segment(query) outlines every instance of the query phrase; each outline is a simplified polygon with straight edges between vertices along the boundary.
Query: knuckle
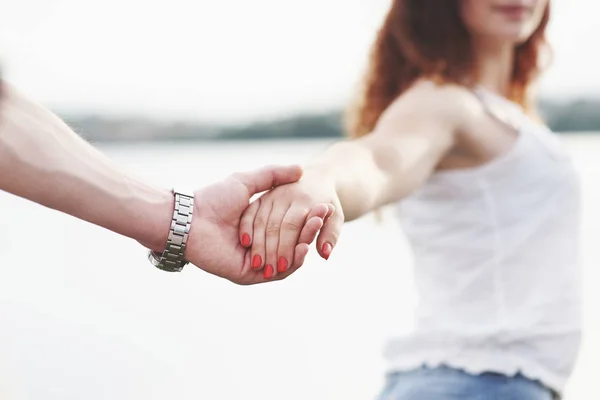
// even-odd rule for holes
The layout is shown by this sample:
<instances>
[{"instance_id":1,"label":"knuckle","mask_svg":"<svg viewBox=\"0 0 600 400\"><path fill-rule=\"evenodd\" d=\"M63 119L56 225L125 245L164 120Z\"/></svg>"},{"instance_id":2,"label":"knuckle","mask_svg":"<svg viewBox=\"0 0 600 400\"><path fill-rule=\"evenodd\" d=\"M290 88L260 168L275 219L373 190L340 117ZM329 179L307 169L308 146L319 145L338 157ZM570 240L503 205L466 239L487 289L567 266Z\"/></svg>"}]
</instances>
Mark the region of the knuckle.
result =
<instances>
[{"instance_id":1,"label":"knuckle","mask_svg":"<svg viewBox=\"0 0 600 400\"><path fill-rule=\"evenodd\" d=\"M337 230L333 229L334 230L329 230L322 235L319 240L322 242L329 242L333 245L335 246L338 241L339 237L339 233Z\"/></svg>"},{"instance_id":2,"label":"knuckle","mask_svg":"<svg viewBox=\"0 0 600 400\"><path fill-rule=\"evenodd\" d=\"M229 179L230 179L239 183L245 182L246 174L242 172L237 172L230 175L229 174Z\"/></svg>"},{"instance_id":3,"label":"knuckle","mask_svg":"<svg viewBox=\"0 0 600 400\"><path fill-rule=\"evenodd\" d=\"M337 241L339 238L339 232L336 230L334 230L330 232L329 235L332 239L333 241L337 242Z\"/></svg>"},{"instance_id":4,"label":"knuckle","mask_svg":"<svg viewBox=\"0 0 600 400\"><path fill-rule=\"evenodd\" d=\"M266 235L269 236L274 236L279 235L280 229L280 225L277 223L269 223L267 226L266 231Z\"/></svg>"},{"instance_id":5,"label":"knuckle","mask_svg":"<svg viewBox=\"0 0 600 400\"><path fill-rule=\"evenodd\" d=\"M307 217L311 214L313 210L309 205L305 203L299 207L295 215L298 219L301 219Z\"/></svg>"},{"instance_id":6,"label":"knuckle","mask_svg":"<svg viewBox=\"0 0 600 400\"><path fill-rule=\"evenodd\" d=\"M260 172L263 173L273 173L277 168L277 166L273 164L268 164L259 169Z\"/></svg>"},{"instance_id":7,"label":"knuckle","mask_svg":"<svg viewBox=\"0 0 600 400\"><path fill-rule=\"evenodd\" d=\"M267 218L265 216L261 215L257 215L254 220L254 225L257 226L265 226L267 222Z\"/></svg>"},{"instance_id":8,"label":"knuckle","mask_svg":"<svg viewBox=\"0 0 600 400\"><path fill-rule=\"evenodd\" d=\"M297 231L301 229L302 225L300 221L295 219L294 220L290 219L283 222L282 227L283 230L292 231Z\"/></svg>"}]
</instances>

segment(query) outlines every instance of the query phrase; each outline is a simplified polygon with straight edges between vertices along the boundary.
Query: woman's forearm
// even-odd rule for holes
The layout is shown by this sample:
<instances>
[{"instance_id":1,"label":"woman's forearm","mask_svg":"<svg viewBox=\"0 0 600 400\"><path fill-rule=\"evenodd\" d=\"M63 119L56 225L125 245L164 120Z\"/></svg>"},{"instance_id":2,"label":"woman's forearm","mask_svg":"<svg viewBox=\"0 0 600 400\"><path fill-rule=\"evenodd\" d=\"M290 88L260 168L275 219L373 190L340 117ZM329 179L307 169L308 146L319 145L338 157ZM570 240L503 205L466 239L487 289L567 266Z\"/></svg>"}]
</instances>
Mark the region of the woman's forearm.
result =
<instances>
[{"instance_id":1,"label":"woman's forearm","mask_svg":"<svg viewBox=\"0 0 600 400\"><path fill-rule=\"evenodd\" d=\"M356 219L378 207L385 191L388 179L385 171L372 148L365 146L365 141L360 139L339 142L333 145L306 166L303 179L314 179L323 181L327 184L334 186L342 207L346 221Z\"/></svg>"},{"instance_id":2,"label":"woman's forearm","mask_svg":"<svg viewBox=\"0 0 600 400\"><path fill-rule=\"evenodd\" d=\"M441 158L453 146L453 127L430 128L412 127L405 122L406 129L401 123L388 124L384 121L376 131L363 137L334 144L305 168L304 179L313 179L335 187L346 221L355 219L385 205L404 198L422 185L434 171Z\"/></svg>"},{"instance_id":3,"label":"woman's forearm","mask_svg":"<svg viewBox=\"0 0 600 400\"><path fill-rule=\"evenodd\" d=\"M77 135L62 121L47 109L27 99L8 85L3 84L3 94L0 106L0 189L100 226L134 239L155 250L162 250L166 241L173 210L173 197L169 190L152 187L118 169L110 160Z\"/></svg>"}]
</instances>

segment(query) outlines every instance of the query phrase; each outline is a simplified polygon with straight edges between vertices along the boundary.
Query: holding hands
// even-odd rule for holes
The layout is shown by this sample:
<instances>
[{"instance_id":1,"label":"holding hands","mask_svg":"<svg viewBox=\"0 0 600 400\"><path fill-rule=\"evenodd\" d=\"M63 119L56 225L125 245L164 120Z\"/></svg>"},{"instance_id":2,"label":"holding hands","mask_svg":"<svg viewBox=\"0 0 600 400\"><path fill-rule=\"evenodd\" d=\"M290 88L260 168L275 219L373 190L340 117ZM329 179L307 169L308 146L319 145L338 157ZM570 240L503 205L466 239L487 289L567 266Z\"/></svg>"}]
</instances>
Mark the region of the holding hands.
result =
<instances>
[{"instance_id":1,"label":"holding hands","mask_svg":"<svg viewBox=\"0 0 600 400\"><path fill-rule=\"evenodd\" d=\"M272 223L267 229L258 222L269 221L270 215L260 205L269 206L279 213L287 211L280 203L275 207L265 200L271 198L274 188L298 181L304 171L298 166L270 166L259 170L234 174L223 180L195 192L194 217L190 230L188 244L185 250L186 259L207 272L242 285L261 283L267 280L282 279L288 276L302 265L311 245L325 221L333 213L333 206L322 202L302 202L309 208L295 209L294 218L284 225L288 229L293 223L294 230L286 229L283 237L279 239L279 228L281 224L276 225ZM273 271L279 244L284 251L279 253L283 261L279 263L280 275ZM267 194L257 200L249 208L249 202L254 195L269 190ZM253 226L250 222L255 220L253 210L261 212L256 224L256 231L252 230ZM270 236L267 244L265 236L266 230ZM265 252L265 243L271 251ZM241 225L243 234L238 233ZM253 252L248 251L251 245Z\"/></svg>"},{"instance_id":2,"label":"holding hands","mask_svg":"<svg viewBox=\"0 0 600 400\"><path fill-rule=\"evenodd\" d=\"M317 250L321 257L328 259L335 247L344 218L340 202L333 182L314 170L307 170L299 181L275 187L254 201L243 213L239 223L239 235L242 246L250 249L251 270L262 273L262 277L266 280L284 279L302 265L294 261L298 258L298 251L305 251L300 245L307 243L308 238L305 232L314 232L311 221L325 213L317 240Z\"/></svg>"}]
</instances>

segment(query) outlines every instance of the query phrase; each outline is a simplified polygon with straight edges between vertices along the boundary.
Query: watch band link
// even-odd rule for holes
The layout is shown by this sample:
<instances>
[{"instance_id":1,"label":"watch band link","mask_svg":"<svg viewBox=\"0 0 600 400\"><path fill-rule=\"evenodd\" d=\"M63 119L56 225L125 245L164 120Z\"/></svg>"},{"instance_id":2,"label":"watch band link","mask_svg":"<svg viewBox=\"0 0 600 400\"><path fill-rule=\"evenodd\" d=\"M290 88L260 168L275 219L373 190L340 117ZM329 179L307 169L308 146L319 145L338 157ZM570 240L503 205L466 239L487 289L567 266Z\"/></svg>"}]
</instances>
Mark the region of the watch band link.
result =
<instances>
[{"instance_id":1,"label":"watch band link","mask_svg":"<svg viewBox=\"0 0 600 400\"><path fill-rule=\"evenodd\" d=\"M194 204L194 196L189 194L173 191L175 198L175 205L169 233L166 245L162 254L150 250L148 257L151 263L159 269L170 272L180 272L188 262L184 258L184 254L186 247L193 214Z\"/></svg>"}]
</instances>

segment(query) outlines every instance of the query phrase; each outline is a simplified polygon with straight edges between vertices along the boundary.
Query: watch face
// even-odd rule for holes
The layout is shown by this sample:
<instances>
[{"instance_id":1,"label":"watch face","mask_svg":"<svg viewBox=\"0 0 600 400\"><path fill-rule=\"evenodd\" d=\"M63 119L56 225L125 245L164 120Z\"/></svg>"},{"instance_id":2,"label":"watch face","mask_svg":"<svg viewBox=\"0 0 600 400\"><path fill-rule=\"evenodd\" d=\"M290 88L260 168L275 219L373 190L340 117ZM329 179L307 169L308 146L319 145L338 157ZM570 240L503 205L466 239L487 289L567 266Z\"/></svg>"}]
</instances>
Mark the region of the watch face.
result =
<instances>
[{"instance_id":1,"label":"watch face","mask_svg":"<svg viewBox=\"0 0 600 400\"><path fill-rule=\"evenodd\" d=\"M156 253L155 251L149 250L148 253L148 259L151 264L157 268L160 261L161 256Z\"/></svg>"}]
</instances>

